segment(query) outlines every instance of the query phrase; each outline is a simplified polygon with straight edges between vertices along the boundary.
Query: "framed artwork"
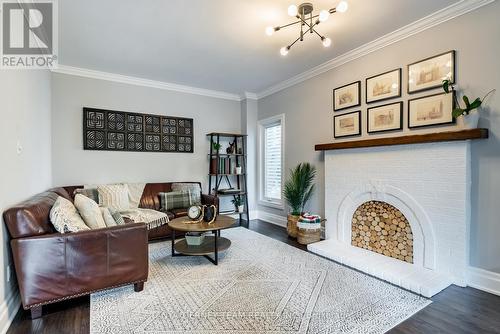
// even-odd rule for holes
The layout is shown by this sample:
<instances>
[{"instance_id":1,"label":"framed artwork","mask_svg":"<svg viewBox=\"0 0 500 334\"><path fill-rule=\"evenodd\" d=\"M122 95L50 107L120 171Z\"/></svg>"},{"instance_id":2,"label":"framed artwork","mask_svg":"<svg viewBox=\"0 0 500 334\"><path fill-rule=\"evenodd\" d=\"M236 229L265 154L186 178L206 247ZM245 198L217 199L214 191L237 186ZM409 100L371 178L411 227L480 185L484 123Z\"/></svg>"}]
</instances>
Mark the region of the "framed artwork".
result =
<instances>
[{"instance_id":1,"label":"framed artwork","mask_svg":"<svg viewBox=\"0 0 500 334\"><path fill-rule=\"evenodd\" d=\"M153 115L89 108L84 107L83 110L83 142L85 150L125 151L166 152L194 153L193 119L176 117Z\"/></svg>"},{"instance_id":2,"label":"framed artwork","mask_svg":"<svg viewBox=\"0 0 500 334\"><path fill-rule=\"evenodd\" d=\"M401 76L402 72L401 68L383 73L366 79L366 103L380 102L381 101L394 98L401 96Z\"/></svg>"},{"instance_id":3,"label":"framed artwork","mask_svg":"<svg viewBox=\"0 0 500 334\"><path fill-rule=\"evenodd\" d=\"M361 104L360 96L361 94L361 81L357 81L334 89L333 92L333 103L334 111L338 111L353 107L360 106Z\"/></svg>"},{"instance_id":4,"label":"framed artwork","mask_svg":"<svg viewBox=\"0 0 500 334\"><path fill-rule=\"evenodd\" d=\"M453 93L448 94L444 93L440 93L424 97L408 100L408 128L415 128L436 125L450 124L455 122L452 116L452 111L454 107L454 100Z\"/></svg>"},{"instance_id":5,"label":"framed artwork","mask_svg":"<svg viewBox=\"0 0 500 334\"><path fill-rule=\"evenodd\" d=\"M340 115L334 116L334 138L340 138L361 135L361 111L356 111Z\"/></svg>"},{"instance_id":6,"label":"framed artwork","mask_svg":"<svg viewBox=\"0 0 500 334\"><path fill-rule=\"evenodd\" d=\"M414 93L440 87L441 87L443 79L449 79L453 83L455 83L455 51L454 50L425 59L408 65L408 93Z\"/></svg>"},{"instance_id":7,"label":"framed artwork","mask_svg":"<svg viewBox=\"0 0 500 334\"><path fill-rule=\"evenodd\" d=\"M403 127L403 102L398 102L370 108L367 109L367 129L368 133L373 133L389 131L396 130L401 130Z\"/></svg>"}]
</instances>

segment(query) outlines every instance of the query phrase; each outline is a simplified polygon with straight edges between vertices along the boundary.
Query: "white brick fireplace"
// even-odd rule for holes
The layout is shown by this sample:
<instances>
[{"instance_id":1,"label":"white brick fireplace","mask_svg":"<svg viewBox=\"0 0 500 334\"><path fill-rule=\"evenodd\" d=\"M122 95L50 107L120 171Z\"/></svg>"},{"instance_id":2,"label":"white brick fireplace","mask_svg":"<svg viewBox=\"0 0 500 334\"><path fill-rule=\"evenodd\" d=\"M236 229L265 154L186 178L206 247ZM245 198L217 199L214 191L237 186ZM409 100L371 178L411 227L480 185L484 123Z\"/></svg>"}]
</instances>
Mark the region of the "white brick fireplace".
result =
<instances>
[{"instance_id":1,"label":"white brick fireplace","mask_svg":"<svg viewBox=\"0 0 500 334\"><path fill-rule=\"evenodd\" d=\"M462 286L466 286L466 270L469 260L470 188L470 143L467 141L410 145L325 151L325 207L327 222L325 228L326 240L308 246L309 250L428 297L432 296L453 283ZM360 205L371 200L381 201L391 204L402 212L410 224L413 235L413 264L408 263L351 245L351 227L353 214Z\"/></svg>"}]
</instances>

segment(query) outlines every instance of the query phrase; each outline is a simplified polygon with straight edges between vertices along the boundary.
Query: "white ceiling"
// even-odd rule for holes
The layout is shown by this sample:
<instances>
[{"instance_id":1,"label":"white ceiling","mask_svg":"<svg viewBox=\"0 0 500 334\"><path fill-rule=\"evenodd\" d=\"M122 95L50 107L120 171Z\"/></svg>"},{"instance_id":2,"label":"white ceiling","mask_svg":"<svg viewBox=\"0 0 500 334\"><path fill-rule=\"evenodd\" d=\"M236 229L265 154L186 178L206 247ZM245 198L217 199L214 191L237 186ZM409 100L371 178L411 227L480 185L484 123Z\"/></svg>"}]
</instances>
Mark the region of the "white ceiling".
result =
<instances>
[{"instance_id":1,"label":"white ceiling","mask_svg":"<svg viewBox=\"0 0 500 334\"><path fill-rule=\"evenodd\" d=\"M60 63L65 65L238 94L245 92L258 92L336 57L454 3L459 0L349 0L349 10L344 14L335 14L325 23L318 26L318 31L332 39L333 46L325 49L316 35L307 35L305 41L294 46L287 57L281 57L278 50L298 37L298 26L285 29L268 38L264 33L265 26L280 25L293 21L286 13L288 5L294 0L187 0L59 0L59 45ZM313 0L315 11L334 7L340 1Z\"/></svg>"}]
</instances>

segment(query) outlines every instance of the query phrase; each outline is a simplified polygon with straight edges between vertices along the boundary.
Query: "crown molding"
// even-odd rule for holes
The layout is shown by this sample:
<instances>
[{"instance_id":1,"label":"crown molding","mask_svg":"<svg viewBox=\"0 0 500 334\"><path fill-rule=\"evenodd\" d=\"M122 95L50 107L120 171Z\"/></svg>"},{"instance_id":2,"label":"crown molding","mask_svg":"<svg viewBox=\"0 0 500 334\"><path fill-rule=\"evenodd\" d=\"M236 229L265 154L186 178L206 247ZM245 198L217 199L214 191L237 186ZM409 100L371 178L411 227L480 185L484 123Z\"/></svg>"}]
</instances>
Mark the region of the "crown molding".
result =
<instances>
[{"instance_id":1,"label":"crown molding","mask_svg":"<svg viewBox=\"0 0 500 334\"><path fill-rule=\"evenodd\" d=\"M52 69L51 72L96 79L103 80L127 84L160 89L184 93L216 98L235 101L241 101L242 99L240 95L219 91L205 89L183 85L129 76L75 67L63 65L60 64L57 69Z\"/></svg>"},{"instance_id":2,"label":"crown molding","mask_svg":"<svg viewBox=\"0 0 500 334\"><path fill-rule=\"evenodd\" d=\"M463 0L444 8L394 31L330 60L313 68L270 87L261 92L256 94L257 98L260 99L273 94L324 73L330 70L367 55L371 53L421 32L489 4L496 0Z\"/></svg>"},{"instance_id":3,"label":"crown molding","mask_svg":"<svg viewBox=\"0 0 500 334\"><path fill-rule=\"evenodd\" d=\"M245 92L243 96L242 95L242 100L246 99L257 100L258 100L258 98L257 94L249 92Z\"/></svg>"}]
</instances>

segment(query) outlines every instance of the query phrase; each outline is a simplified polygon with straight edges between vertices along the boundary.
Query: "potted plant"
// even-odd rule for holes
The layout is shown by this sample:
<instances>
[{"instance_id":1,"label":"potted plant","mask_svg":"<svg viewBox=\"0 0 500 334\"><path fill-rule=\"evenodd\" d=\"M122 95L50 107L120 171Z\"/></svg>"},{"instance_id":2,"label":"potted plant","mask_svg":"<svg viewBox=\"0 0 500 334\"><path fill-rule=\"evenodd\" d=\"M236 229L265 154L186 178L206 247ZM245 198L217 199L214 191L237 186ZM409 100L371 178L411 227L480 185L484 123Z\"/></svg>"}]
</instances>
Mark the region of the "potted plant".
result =
<instances>
[{"instance_id":1,"label":"potted plant","mask_svg":"<svg viewBox=\"0 0 500 334\"><path fill-rule=\"evenodd\" d=\"M220 148L221 150L222 145L219 143L213 142L212 140L212 144L213 150L217 153L219 153Z\"/></svg>"},{"instance_id":2,"label":"potted plant","mask_svg":"<svg viewBox=\"0 0 500 334\"><path fill-rule=\"evenodd\" d=\"M244 209L244 207L243 200L241 196L236 196L231 202L234 204L236 209L238 213L243 213Z\"/></svg>"},{"instance_id":3,"label":"potted plant","mask_svg":"<svg viewBox=\"0 0 500 334\"><path fill-rule=\"evenodd\" d=\"M495 89L489 91L482 99L478 97L473 101L471 103L469 98L464 94L462 98L465 108L463 108L458 99L454 85L452 84L450 80L443 80L443 89L447 94L451 92L453 96L455 104L454 108L452 112L452 116L457 120L457 124L462 128L470 129L477 128L479 119L479 114L478 109L482 104L487 96L495 91Z\"/></svg>"},{"instance_id":4,"label":"potted plant","mask_svg":"<svg viewBox=\"0 0 500 334\"><path fill-rule=\"evenodd\" d=\"M284 190L283 192L284 198L290 208L290 212L287 217L287 230L290 237L297 237L297 223L307 203L311 198L315 190L315 186L313 182L316 174L316 168L309 163L301 163L290 171L290 175L284 185Z\"/></svg>"}]
</instances>

